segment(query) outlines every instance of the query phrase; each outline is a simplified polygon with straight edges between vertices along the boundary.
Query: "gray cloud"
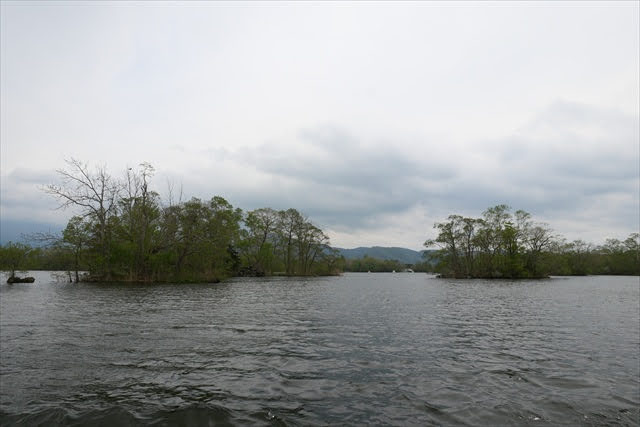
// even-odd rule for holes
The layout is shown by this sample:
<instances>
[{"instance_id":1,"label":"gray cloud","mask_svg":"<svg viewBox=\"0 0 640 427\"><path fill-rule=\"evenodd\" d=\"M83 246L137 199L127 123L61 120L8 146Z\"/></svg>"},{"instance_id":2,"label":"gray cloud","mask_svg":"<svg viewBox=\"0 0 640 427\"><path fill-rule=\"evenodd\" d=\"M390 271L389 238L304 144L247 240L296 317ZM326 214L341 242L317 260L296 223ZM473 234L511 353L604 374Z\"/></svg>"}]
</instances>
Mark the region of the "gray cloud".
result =
<instances>
[{"instance_id":1,"label":"gray cloud","mask_svg":"<svg viewBox=\"0 0 640 427\"><path fill-rule=\"evenodd\" d=\"M37 221L58 224L64 223L67 216L62 212L56 209L56 201L41 190L44 185L55 182L55 171L33 170L19 167L1 178L0 201L0 220L23 220L30 219Z\"/></svg>"},{"instance_id":2,"label":"gray cloud","mask_svg":"<svg viewBox=\"0 0 640 427\"><path fill-rule=\"evenodd\" d=\"M554 105L523 129L518 137L504 141L502 145L507 147L502 153L503 174L516 189L522 189L523 193L517 198L526 200L529 193L537 208L549 212L567 215L572 211L594 204L607 195L624 194L633 203L638 204L639 153L638 117L604 109L599 110L591 107L574 104L563 103ZM616 215L617 206L612 208L612 215ZM634 224L626 221L627 227L632 228Z\"/></svg>"},{"instance_id":3,"label":"gray cloud","mask_svg":"<svg viewBox=\"0 0 640 427\"><path fill-rule=\"evenodd\" d=\"M167 180L184 184L184 198L195 196L206 199L220 194L236 205L248 210L268 206L278 209L293 207L304 212L320 225L344 232L377 233L383 227L415 228L416 241L421 241L430 231L430 224L454 212L478 217L487 207L502 203L531 212L537 219L565 224L572 220L580 230L600 228L599 236L630 232L637 228L638 206L637 118L606 110L601 112L589 107L566 103L552 106L511 136L498 140L478 144L473 150L459 151L445 143L423 142L424 152L438 153L433 156L416 155L401 148L407 144L400 137L393 143L371 142L338 126L326 125L299 131L292 139L274 140L256 147L223 148L215 147L201 151L217 167L193 170L190 174L173 174L160 170L155 182L159 191L166 194L164 187ZM16 169L3 178L2 205L4 214L21 217L26 212L50 212L40 218L60 218L60 213L51 214L55 202L41 193L34 193L34 188L56 180L55 172ZM420 224L402 224L409 212L424 218ZM249 178L239 176L231 170L244 171Z\"/></svg>"},{"instance_id":4,"label":"gray cloud","mask_svg":"<svg viewBox=\"0 0 640 427\"><path fill-rule=\"evenodd\" d=\"M0 15L3 71L0 75L2 200L0 220L70 216L70 212L51 211L56 203L36 188L54 179L52 171L72 156L93 164L104 161L114 174L146 160L158 169L154 184L164 194L167 179L175 183L174 197L183 183L183 197L221 195L243 209L296 207L335 232L342 247L361 239L380 244L418 246L432 223L453 212L476 216L489 206L504 202L554 224L559 231L597 239L638 229L638 144L638 4L596 7L543 5L535 8L434 8L412 3L359 4L346 8L333 4L251 8L209 3L191 7L118 7L106 2L87 9L76 4L4 3Z\"/></svg>"},{"instance_id":5,"label":"gray cloud","mask_svg":"<svg viewBox=\"0 0 640 427\"><path fill-rule=\"evenodd\" d=\"M623 230L633 231L637 226L638 204L638 118L608 110L600 110L578 104L560 103L553 105L512 136L489 143L495 151L485 151L486 162L467 163L472 153L454 152L447 158L423 158L394 148L403 145L403 141L374 147L369 143L335 126L327 126L299 132L297 142L291 146L279 146L273 143L253 149L243 148L234 153L231 157L283 183L275 188L257 183L256 192L243 201L252 206L258 200L283 207L287 204L301 208L328 226L376 229L384 215L406 212L418 205L426 206L433 215L444 215L455 212L478 216L485 208L500 203L506 203L517 209L525 209L540 219L551 220L565 218L581 219L582 213L606 201L616 200L615 204L608 207L610 219L592 218L592 227L615 227L612 232Z\"/></svg>"},{"instance_id":6,"label":"gray cloud","mask_svg":"<svg viewBox=\"0 0 640 427\"><path fill-rule=\"evenodd\" d=\"M398 148L403 143L379 143L373 146L367 141L363 141L336 126L320 126L310 130L299 131L294 144L265 144L254 149L246 147L239 149L232 156L235 160L267 175L282 184L271 188L268 182L256 184L259 188L247 203L252 206L258 200L277 205L302 206L307 213L328 224L356 226L362 225L366 219L382 214L401 212L424 198L423 182L427 181L443 183L456 177L454 166L444 166L429 159L414 159Z\"/></svg>"}]
</instances>

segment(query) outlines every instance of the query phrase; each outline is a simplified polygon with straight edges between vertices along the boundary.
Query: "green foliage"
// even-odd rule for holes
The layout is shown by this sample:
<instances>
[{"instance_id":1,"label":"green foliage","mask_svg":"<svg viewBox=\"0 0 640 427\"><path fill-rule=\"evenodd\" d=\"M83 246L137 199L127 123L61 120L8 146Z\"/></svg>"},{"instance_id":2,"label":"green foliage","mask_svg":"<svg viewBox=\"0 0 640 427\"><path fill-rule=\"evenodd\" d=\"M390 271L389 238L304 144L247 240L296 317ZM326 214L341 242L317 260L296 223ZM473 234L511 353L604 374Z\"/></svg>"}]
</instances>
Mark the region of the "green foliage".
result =
<instances>
[{"instance_id":1,"label":"green foliage","mask_svg":"<svg viewBox=\"0 0 640 427\"><path fill-rule=\"evenodd\" d=\"M30 246L20 243L9 242L4 246L0 246L0 268L4 271L8 271L11 277L15 276L17 271L24 270L29 267L29 257L34 255L33 250Z\"/></svg>"},{"instance_id":2,"label":"green foliage","mask_svg":"<svg viewBox=\"0 0 640 427\"><path fill-rule=\"evenodd\" d=\"M445 223L437 223L433 226L438 232L437 238L425 241L425 246L430 247L436 245L441 247L438 253L436 270L444 276L453 277L514 278L532 278L545 277L551 274L561 275L612 274L640 274L640 263L638 254L639 240L638 233L632 234L623 242L610 238L604 246L598 248L579 239L568 244L557 238L547 225L533 222L529 213L519 210L512 214L510 208L505 205L499 205L485 210L481 219L467 218L457 215L450 215Z\"/></svg>"},{"instance_id":3,"label":"green foliage","mask_svg":"<svg viewBox=\"0 0 640 427\"><path fill-rule=\"evenodd\" d=\"M282 211L265 208L249 212L246 216L222 197L216 196L208 202L195 198L176 204L163 205L158 193L150 189L150 183L155 169L145 162L136 170L128 169L123 180L113 179L102 166L93 172L83 163L73 160L67 162L69 169L58 171L63 184L46 186L45 191L61 200L61 206L75 206L81 215L71 218L62 236L54 246L60 257L57 263L70 271L76 271L75 278L79 280L78 270L88 268L91 280L142 281L216 281L235 274L271 274L282 271L288 274L303 275L335 273L339 267L335 256L329 249L327 236L294 208Z\"/></svg>"},{"instance_id":4,"label":"green foliage","mask_svg":"<svg viewBox=\"0 0 640 427\"><path fill-rule=\"evenodd\" d=\"M348 272L394 272L392 271L400 272L407 268L408 266L396 260L382 260L365 255L363 258L346 260L344 269Z\"/></svg>"},{"instance_id":5,"label":"green foliage","mask_svg":"<svg viewBox=\"0 0 640 427\"><path fill-rule=\"evenodd\" d=\"M270 208L262 208L248 212L245 218L239 250L242 262L241 274L264 275L270 275L276 273L283 273L289 275L337 274L339 269L337 252L330 249L328 237L302 214L294 209L277 211Z\"/></svg>"}]
</instances>

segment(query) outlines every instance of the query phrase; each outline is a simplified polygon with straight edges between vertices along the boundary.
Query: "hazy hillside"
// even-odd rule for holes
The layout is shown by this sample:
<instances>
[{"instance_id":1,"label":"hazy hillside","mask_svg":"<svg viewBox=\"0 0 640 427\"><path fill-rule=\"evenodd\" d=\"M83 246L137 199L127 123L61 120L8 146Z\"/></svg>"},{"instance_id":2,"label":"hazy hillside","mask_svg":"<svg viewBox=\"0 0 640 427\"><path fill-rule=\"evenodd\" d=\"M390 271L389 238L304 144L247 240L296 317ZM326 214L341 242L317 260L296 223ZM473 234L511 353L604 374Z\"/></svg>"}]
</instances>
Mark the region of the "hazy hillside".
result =
<instances>
[{"instance_id":1,"label":"hazy hillside","mask_svg":"<svg viewBox=\"0 0 640 427\"><path fill-rule=\"evenodd\" d=\"M14 242L26 242L37 245L37 243L25 240L28 235L38 232L43 233L59 233L64 227L53 224L40 222L15 220L4 220L0 222L0 244L4 245L10 241Z\"/></svg>"},{"instance_id":2,"label":"hazy hillside","mask_svg":"<svg viewBox=\"0 0 640 427\"><path fill-rule=\"evenodd\" d=\"M374 258L385 260L397 260L403 263L410 264L414 264L423 261L422 254L423 251L415 251L410 249L397 247L381 247L376 246L372 247L360 247L352 249L335 248L347 259L361 258L367 255Z\"/></svg>"}]
</instances>

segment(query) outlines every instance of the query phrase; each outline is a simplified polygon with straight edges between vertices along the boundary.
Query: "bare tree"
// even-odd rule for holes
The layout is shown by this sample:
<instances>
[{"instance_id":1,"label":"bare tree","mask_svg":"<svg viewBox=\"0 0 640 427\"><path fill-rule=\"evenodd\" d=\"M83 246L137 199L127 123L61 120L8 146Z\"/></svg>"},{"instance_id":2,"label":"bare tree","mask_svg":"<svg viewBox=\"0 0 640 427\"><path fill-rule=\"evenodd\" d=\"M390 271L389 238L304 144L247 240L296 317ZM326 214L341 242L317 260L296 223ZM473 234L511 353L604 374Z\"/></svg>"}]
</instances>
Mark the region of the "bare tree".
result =
<instances>
[{"instance_id":1,"label":"bare tree","mask_svg":"<svg viewBox=\"0 0 640 427\"><path fill-rule=\"evenodd\" d=\"M89 218L94 221L97 229L98 246L101 264L105 267L103 273L110 274L109 257L109 235L108 224L110 217L116 214L117 204L121 190L121 184L108 174L105 166L98 166L92 172L87 164L75 159L65 160L68 168L56 170L61 180L60 184L50 184L43 188L45 192L57 198L60 202L59 208L75 207L79 209L80 216Z\"/></svg>"}]
</instances>

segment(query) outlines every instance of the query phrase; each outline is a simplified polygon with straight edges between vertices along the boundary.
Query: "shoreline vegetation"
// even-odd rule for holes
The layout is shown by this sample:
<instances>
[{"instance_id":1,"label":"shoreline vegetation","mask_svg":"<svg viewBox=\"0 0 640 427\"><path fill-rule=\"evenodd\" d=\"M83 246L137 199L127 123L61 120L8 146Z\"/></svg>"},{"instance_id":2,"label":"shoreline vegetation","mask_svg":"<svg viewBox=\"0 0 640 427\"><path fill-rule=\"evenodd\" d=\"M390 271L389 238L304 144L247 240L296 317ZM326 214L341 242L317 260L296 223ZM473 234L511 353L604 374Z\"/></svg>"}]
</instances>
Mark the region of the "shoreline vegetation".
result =
<instances>
[{"instance_id":1,"label":"shoreline vegetation","mask_svg":"<svg viewBox=\"0 0 640 427\"><path fill-rule=\"evenodd\" d=\"M104 167L91 168L78 160L69 159L66 168L57 170L60 183L43 186L44 192L56 198L62 208L72 207L75 211L64 230L58 235L38 233L28 237L35 245L10 242L0 248L0 270L8 271L13 278L19 270L60 270L69 272L69 281L150 283L177 282L217 282L235 276L309 276L338 275L344 272L432 272L446 278L531 279L560 275L614 274L640 275L640 236L635 232L625 240L608 239L603 246L595 246L579 240L568 242L558 236L545 224L534 222L530 214L521 210L512 213L508 206L500 205L487 209L481 218L470 218L451 214L445 222L434 224L438 237L426 241L422 262L410 264L364 256L356 259L347 259L331 246L327 235L296 209L276 210L267 207L244 212L217 195L207 202L195 197L183 202L181 195L174 201L172 186L166 201L150 188L155 169L148 163L141 163L136 171L130 167L121 178L112 177Z\"/></svg>"},{"instance_id":2,"label":"shoreline vegetation","mask_svg":"<svg viewBox=\"0 0 640 427\"><path fill-rule=\"evenodd\" d=\"M441 248L430 255L435 265L434 271L441 277L446 278L521 279L540 279L555 275L559 276L600 274L605 275L640 275L640 235L632 232L626 240L608 239L603 246L595 246L580 240L569 242L555 233L547 224L535 222L530 214L522 210L513 211L509 206L503 204L485 209L481 218L472 218L459 215L450 215L445 222L436 223L437 237L426 241L423 245L428 248L436 246Z\"/></svg>"},{"instance_id":3,"label":"shoreline vegetation","mask_svg":"<svg viewBox=\"0 0 640 427\"><path fill-rule=\"evenodd\" d=\"M75 214L60 235L36 235L30 237L43 246L35 248L21 243L9 243L2 248L1 267L13 272L26 269L29 260L45 269L63 269L73 272L71 281L112 282L217 282L233 276L266 276L279 271L291 276L331 275L340 273L337 252L329 246L329 237L296 209L277 210L262 208L246 212L234 207L224 198L217 196L205 201L194 197L183 202L181 194L175 201L170 187L168 199L164 201L150 186L155 170L148 162L126 170L122 178L115 178L103 167L90 168L87 164L70 158L66 168L57 170L60 183L45 185L43 191L59 200L61 208L73 207ZM79 271L89 271L85 277Z\"/></svg>"}]
</instances>

